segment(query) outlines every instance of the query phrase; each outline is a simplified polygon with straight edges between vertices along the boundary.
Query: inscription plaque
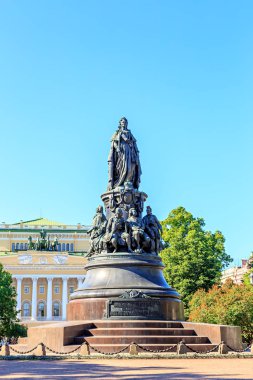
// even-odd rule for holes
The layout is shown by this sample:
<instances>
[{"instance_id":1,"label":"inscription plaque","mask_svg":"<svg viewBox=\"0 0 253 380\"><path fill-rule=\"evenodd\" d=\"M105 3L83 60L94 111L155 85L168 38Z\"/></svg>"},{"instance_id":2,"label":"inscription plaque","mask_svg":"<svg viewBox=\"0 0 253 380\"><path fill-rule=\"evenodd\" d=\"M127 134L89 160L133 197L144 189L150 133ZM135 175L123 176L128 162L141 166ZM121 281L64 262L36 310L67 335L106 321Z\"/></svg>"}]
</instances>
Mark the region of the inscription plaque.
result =
<instances>
[{"instance_id":1,"label":"inscription plaque","mask_svg":"<svg viewBox=\"0 0 253 380\"><path fill-rule=\"evenodd\" d=\"M160 300L156 299L115 299L111 299L107 301L107 308L105 317L113 319L140 319L138 318L145 319L163 319Z\"/></svg>"}]
</instances>

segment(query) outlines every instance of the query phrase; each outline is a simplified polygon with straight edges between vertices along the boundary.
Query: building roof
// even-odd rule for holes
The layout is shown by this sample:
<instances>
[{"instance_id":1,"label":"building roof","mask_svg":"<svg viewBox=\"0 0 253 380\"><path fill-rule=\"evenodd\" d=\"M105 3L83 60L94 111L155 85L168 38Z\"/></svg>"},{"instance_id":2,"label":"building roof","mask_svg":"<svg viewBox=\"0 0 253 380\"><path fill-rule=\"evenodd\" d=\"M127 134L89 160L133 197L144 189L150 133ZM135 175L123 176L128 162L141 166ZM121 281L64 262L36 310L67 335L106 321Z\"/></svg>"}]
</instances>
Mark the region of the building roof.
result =
<instances>
[{"instance_id":1,"label":"building roof","mask_svg":"<svg viewBox=\"0 0 253 380\"><path fill-rule=\"evenodd\" d=\"M36 219L27 221L23 221L16 223L12 224L15 225L21 225L21 222L23 225L36 226L65 226L67 225L61 222L52 221L46 218L38 218Z\"/></svg>"}]
</instances>

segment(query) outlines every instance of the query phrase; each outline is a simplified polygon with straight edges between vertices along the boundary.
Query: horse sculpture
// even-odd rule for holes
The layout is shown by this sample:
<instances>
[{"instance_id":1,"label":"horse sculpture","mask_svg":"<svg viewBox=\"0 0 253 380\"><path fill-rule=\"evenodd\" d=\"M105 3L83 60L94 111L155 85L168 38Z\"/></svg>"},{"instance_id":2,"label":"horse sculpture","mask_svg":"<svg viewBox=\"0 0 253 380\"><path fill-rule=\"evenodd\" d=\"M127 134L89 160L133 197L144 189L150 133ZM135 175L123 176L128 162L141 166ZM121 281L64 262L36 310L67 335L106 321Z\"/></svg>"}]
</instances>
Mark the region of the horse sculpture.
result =
<instances>
[{"instance_id":1,"label":"horse sculpture","mask_svg":"<svg viewBox=\"0 0 253 380\"><path fill-rule=\"evenodd\" d=\"M47 251L51 250L53 251L57 251L57 248L59 244L57 237L56 236L54 240L51 244L49 237L46 232L47 231L42 230L40 233L40 237L37 238L35 243L33 242L32 241L32 236L29 236L28 239L28 250Z\"/></svg>"}]
</instances>

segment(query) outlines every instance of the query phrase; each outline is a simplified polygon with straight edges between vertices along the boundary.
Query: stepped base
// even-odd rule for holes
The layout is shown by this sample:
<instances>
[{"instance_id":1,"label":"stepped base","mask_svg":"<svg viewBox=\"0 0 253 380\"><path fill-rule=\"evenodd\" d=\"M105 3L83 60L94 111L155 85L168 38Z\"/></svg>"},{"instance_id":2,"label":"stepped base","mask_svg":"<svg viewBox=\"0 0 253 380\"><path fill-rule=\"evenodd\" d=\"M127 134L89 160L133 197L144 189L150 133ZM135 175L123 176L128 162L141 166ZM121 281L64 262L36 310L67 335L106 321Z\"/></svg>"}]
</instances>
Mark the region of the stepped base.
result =
<instances>
[{"instance_id":1,"label":"stepped base","mask_svg":"<svg viewBox=\"0 0 253 380\"><path fill-rule=\"evenodd\" d=\"M102 352L115 353L119 351L133 342L149 350L155 351L164 350L174 346L182 340L189 347L187 351L191 353L191 349L201 352L206 352L213 348L222 341L235 350L239 350L242 348L241 335L241 331L239 327L175 321L168 321L158 320L148 321L142 320L136 321L130 320L126 321L104 320L95 320L93 321L78 321L60 322L49 325L43 325L29 328L28 332L27 347L33 347L42 342L50 348L57 351L66 352L76 347L86 341L91 346L91 353L96 353L96 349ZM173 348L170 352L175 352L177 348ZM142 353L146 350L137 349Z\"/></svg>"}]
</instances>

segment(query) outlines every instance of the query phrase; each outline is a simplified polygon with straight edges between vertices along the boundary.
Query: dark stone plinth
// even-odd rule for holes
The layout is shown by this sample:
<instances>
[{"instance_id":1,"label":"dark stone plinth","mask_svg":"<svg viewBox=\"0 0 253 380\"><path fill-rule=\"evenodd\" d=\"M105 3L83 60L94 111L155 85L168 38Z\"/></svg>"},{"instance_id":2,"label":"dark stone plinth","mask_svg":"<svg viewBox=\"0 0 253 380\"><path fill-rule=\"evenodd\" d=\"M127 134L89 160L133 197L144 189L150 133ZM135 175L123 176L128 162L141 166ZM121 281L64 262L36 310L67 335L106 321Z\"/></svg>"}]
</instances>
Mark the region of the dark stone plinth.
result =
<instances>
[{"instance_id":1,"label":"dark stone plinth","mask_svg":"<svg viewBox=\"0 0 253 380\"><path fill-rule=\"evenodd\" d=\"M170 287L163 276L163 265L160 257L155 254L132 254L125 252L120 252L116 253L109 253L92 256L86 266L87 274L83 285L72 294L68 305L67 320L114 319L134 319L139 320L143 319L162 320L183 320L183 305L176 290Z\"/></svg>"},{"instance_id":2,"label":"dark stone plinth","mask_svg":"<svg viewBox=\"0 0 253 380\"><path fill-rule=\"evenodd\" d=\"M174 298L152 299L149 301L161 304L158 313L153 310L151 318L151 311L149 311L150 318L140 313L143 310L138 306L141 299L135 299L133 303L137 303L135 308L133 304L132 312L128 312L129 308L130 300L126 308L123 308L121 314L125 314L120 317L113 315L116 313L108 314L108 305L115 299L99 298L89 298L85 299L78 299L70 301L67 306L67 321L78 321L112 320L150 320L177 321L184 320L183 304L181 301ZM119 297L117 300L120 302L125 301ZM138 318L135 314L139 314ZM126 314L133 314L127 316Z\"/></svg>"}]
</instances>

